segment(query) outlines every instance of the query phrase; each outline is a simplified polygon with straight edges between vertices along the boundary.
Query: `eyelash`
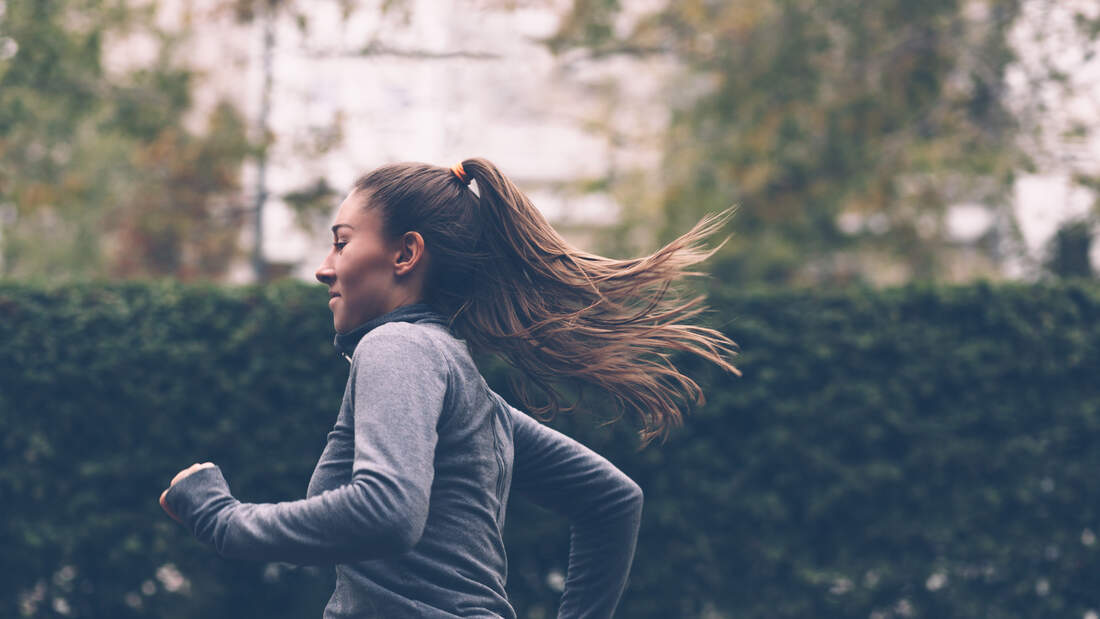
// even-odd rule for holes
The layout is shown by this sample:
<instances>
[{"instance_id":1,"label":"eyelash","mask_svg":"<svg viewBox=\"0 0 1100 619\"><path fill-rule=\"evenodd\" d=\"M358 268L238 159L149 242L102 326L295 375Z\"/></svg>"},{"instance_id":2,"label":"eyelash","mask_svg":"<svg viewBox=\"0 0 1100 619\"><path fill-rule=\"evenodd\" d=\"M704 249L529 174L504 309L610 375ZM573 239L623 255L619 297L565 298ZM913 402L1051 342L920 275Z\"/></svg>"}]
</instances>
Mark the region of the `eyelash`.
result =
<instances>
[{"instance_id":1,"label":"eyelash","mask_svg":"<svg viewBox=\"0 0 1100 619\"><path fill-rule=\"evenodd\" d=\"M332 246L338 250L336 251L339 251L348 243L346 242L334 242Z\"/></svg>"}]
</instances>

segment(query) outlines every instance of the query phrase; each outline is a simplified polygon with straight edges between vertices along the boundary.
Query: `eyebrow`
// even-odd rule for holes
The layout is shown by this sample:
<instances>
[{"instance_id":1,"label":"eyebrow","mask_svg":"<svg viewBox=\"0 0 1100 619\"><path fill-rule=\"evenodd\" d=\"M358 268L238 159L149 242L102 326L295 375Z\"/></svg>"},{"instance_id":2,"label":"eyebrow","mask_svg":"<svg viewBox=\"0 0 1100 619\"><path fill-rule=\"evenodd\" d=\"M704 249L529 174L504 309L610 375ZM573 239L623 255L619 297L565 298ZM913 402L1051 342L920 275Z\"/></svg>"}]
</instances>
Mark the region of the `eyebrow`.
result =
<instances>
[{"instance_id":1,"label":"eyebrow","mask_svg":"<svg viewBox=\"0 0 1100 619\"><path fill-rule=\"evenodd\" d=\"M331 229L334 234L335 234L340 227L345 227L349 228L353 230L355 229L354 227L348 224L342 223L334 225Z\"/></svg>"}]
</instances>

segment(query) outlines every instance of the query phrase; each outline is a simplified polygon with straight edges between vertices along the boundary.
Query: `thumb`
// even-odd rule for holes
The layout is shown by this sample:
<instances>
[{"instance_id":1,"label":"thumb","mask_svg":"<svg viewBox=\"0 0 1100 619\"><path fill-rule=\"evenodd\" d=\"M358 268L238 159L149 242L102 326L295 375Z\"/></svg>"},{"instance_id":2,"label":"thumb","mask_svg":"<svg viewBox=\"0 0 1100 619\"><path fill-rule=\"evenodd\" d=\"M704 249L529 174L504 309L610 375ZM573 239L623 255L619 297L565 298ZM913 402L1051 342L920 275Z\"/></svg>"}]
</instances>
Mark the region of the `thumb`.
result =
<instances>
[{"instance_id":1,"label":"thumb","mask_svg":"<svg viewBox=\"0 0 1100 619\"><path fill-rule=\"evenodd\" d=\"M163 510L172 518L181 524L183 524L181 519L169 508L166 502L166 496L169 489L165 489L160 496L159 503Z\"/></svg>"}]
</instances>

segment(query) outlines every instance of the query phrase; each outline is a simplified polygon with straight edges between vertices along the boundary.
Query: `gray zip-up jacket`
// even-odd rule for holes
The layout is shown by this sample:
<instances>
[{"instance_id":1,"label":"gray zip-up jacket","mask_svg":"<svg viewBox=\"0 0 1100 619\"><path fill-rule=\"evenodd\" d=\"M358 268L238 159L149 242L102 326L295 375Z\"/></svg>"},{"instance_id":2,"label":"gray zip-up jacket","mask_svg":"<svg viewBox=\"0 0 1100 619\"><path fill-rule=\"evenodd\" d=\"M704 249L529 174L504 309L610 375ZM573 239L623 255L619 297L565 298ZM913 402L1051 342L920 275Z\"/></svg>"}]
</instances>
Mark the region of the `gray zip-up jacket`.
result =
<instances>
[{"instance_id":1,"label":"gray zip-up jacket","mask_svg":"<svg viewBox=\"0 0 1100 619\"><path fill-rule=\"evenodd\" d=\"M219 467L202 469L171 486L164 501L199 541L213 545L222 557L306 564L336 564L336 588L324 611L324 618L516 618L505 592L507 562L502 533L510 488L569 519L571 528L569 561L558 618L611 617L626 585L640 523L643 494L637 484L596 453L512 407L488 387L471 358L465 342L454 337L442 317L425 304L403 306L336 338L336 348L350 358L350 373L339 414L311 478L305 499L269 504L243 503L234 498Z\"/></svg>"}]
</instances>

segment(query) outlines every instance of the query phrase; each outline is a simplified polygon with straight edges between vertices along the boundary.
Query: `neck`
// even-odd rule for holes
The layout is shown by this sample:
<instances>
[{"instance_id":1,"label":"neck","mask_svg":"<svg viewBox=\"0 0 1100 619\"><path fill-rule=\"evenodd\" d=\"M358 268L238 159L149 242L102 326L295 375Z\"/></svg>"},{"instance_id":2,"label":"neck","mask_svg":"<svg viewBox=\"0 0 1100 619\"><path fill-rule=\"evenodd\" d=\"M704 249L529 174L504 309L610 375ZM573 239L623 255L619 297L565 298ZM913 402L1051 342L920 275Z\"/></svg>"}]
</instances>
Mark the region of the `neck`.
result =
<instances>
[{"instance_id":1,"label":"neck","mask_svg":"<svg viewBox=\"0 0 1100 619\"><path fill-rule=\"evenodd\" d=\"M338 352L350 358L359 342L367 333L381 325L391 321L414 322L426 321L447 324L446 318L431 308L427 303L418 302L399 306L392 310L365 322L349 331L335 334L334 345Z\"/></svg>"}]
</instances>

